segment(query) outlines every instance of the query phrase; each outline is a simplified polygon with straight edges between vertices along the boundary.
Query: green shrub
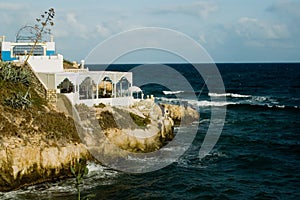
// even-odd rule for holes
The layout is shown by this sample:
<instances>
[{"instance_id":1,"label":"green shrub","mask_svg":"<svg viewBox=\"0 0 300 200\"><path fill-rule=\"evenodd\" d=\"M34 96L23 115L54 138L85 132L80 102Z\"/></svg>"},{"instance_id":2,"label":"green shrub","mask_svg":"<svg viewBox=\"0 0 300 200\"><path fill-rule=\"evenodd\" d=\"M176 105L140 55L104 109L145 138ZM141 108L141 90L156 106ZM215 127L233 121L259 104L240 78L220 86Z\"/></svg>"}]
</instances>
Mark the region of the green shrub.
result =
<instances>
[{"instance_id":1,"label":"green shrub","mask_svg":"<svg viewBox=\"0 0 300 200\"><path fill-rule=\"evenodd\" d=\"M0 65L0 80L1 80L14 83L21 83L27 86L29 86L31 81L31 76L29 71L23 68L14 66L10 63L5 63L1 62Z\"/></svg>"},{"instance_id":2,"label":"green shrub","mask_svg":"<svg viewBox=\"0 0 300 200\"><path fill-rule=\"evenodd\" d=\"M140 127L145 127L152 122L151 121L150 119L146 117L147 118L143 118L133 113L130 113L130 116L137 126L138 125Z\"/></svg>"},{"instance_id":3,"label":"green shrub","mask_svg":"<svg viewBox=\"0 0 300 200\"><path fill-rule=\"evenodd\" d=\"M70 169L72 174L75 178L75 186L77 190L78 196L78 200L82 199L81 198L80 195L80 186L83 182L83 176L86 176L88 173L87 163L85 158L80 158L79 161L76 162L74 166L70 166Z\"/></svg>"},{"instance_id":4,"label":"green shrub","mask_svg":"<svg viewBox=\"0 0 300 200\"><path fill-rule=\"evenodd\" d=\"M13 93L15 94L11 97L6 98L4 101L4 105L8 106L15 109L21 109L23 110L29 108L32 104L31 99L30 101L29 87L27 91L25 94L25 95L21 92Z\"/></svg>"}]
</instances>

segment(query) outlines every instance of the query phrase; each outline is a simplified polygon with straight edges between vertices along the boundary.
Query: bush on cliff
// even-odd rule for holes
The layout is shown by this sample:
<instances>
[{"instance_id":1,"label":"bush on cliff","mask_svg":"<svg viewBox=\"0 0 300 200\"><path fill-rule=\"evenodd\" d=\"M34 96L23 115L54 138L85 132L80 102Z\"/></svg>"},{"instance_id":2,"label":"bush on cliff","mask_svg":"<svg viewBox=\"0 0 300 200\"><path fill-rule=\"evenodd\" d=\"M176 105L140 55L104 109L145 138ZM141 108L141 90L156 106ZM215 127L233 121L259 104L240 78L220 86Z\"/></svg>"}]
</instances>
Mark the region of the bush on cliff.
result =
<instances>
[{"instance_id":1,"label":"bush on cliff","mask_svg":"<svg viewBox=\"0 0 300 200\"><path fill-rule=\"evenodd\" d=\"M33 133L38 134L46 134L48 139L62 140L61 143L66 140L70 141L79 142L80 140L77 134L76 128L72 119L63 114L50 109L46 100L37 94L33 87L30 87L32 84L29 72L25 69L9 63L0 62L0 119L2 119L0 123L0 142L2 137L12 137L26 135Z\"/></svg>"},{"instance_id":2,"label":"bush on cliff","mask_svg":"<svg viewBox=\"0 0 300 200\"><path fill-rule=\"evenodd\" d=\"M53 153L54 156L60 149L65 152L71 147L80 147L80 139L77 133L74 120L63 113L58 112L51 107L43 97L39 96L34 87L29 76L28 78L22 77L27 73L25 68L15 66L12 64L0 62L0 155L0 169L2 173L0 175L0 191L7 191L19 188L26 185L30 185L41 182L54 180L61 177L68 177L71 173L69 167L71 160L78 159L73 155L78 155L70 150L66 156L70 161L66 160L62 165L63 160L58 160L54 157L49 157L47 153ZM52 166L46 167L49 162L41 163L46 159L52 160ZM30 154L26 154L30 150L37 154L30 159ZM44 154L43 159L37 159ZM11 74L18 76L13 78ZM27 155L22 156L22 153ZM60 166L55 168L54 166Z\"/></svg>"},{"instance_id":3,"label":"bush on cliff","mask_svg":"<svg viewBox=\"0 0 300 200\"><path fill-rule=\"evenodd\" d=\"M30 72L27 70L23 68L12 65L14 64L1 62L0 65L0 80L13 83L20 83L26 85L24 86L29 86L31 81Z\"/></svg>"}]
</instances>

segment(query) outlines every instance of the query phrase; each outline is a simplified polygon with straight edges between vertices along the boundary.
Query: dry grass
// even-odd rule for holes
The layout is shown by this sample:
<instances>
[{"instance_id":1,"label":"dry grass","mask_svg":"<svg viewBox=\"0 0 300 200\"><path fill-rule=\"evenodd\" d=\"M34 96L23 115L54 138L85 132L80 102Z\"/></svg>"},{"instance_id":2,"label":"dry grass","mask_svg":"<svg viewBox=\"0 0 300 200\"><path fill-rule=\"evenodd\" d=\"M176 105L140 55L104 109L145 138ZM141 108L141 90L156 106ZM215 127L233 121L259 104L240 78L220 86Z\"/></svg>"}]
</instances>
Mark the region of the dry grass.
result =
<instances>
[{"instance_id":1,"label":"dry grass","mask_svg":"<svg viewBox=\"0 0 300 200\"><path fill-rule=\"evenodd\" d=\"M62 144L65 141L74 141L79 142L79 139L73 119L63 114L50 109L46 100L38 95L34 89L29 86L29 96L31 102L32 102L31 106L25 109L16 109L6 105L5 100L13 97L15 93L20 93L24 94L28 91L28 86L21 83L13 83L8 81L0 80L0 142L2 137L21 137L25 135L38 134L44 134L47 139L55 139L55 141L61 141Z\"/></svg>"}]
</instances>

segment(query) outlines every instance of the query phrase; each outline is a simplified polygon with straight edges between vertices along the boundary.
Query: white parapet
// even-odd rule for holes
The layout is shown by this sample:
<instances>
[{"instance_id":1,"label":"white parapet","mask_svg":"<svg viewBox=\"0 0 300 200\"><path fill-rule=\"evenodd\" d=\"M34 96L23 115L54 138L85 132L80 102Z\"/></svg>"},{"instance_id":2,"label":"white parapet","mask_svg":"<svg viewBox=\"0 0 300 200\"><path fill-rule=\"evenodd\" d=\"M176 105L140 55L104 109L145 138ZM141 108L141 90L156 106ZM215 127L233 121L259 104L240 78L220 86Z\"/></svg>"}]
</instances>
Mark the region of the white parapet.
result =
<instances>
[{"instance_id":1,"label":"white parapet","mask_svg":"<svg viewBox=\"0 0 300 200\"><path fill-rule=\"evenodd\" d=\"M31 56L28 61L28 62L33 69L36 73L53 73L62 72L64 71L63 66L63 56L59 54L55 55L49 56Z\"/></svg>"},{"instance_id":2,"label":"white parapet","mask_svg":"<svg viewBox=\"0 0 300 200\"><path fill-rule=\"evenodd\" d=\"M92 99L89 99L79 100L79 94L77 93L64 93L65 96L69 99L72 104L72 105L79 104L84 104L90 107L95 106L93 105L98 105L101 103L106 104L104 105L119 106L127 106L127 107L133 104L134 102L134 101L133 97L129 97L113 98Z\"/></svg>"}]
</instances>

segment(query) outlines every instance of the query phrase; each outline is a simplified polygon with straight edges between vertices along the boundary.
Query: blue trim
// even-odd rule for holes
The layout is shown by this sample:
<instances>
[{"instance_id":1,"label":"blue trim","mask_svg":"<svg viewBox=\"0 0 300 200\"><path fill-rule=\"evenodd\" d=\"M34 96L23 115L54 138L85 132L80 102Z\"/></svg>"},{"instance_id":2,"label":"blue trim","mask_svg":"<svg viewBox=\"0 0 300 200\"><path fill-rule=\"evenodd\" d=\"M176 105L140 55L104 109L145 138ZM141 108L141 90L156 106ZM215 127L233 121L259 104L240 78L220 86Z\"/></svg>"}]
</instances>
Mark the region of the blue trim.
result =
<instances>
[{"instance_id":1,"label":"blue trim","mask_svg":"<svg viewBox=\"0 0 300 200\"><path fill-rule=\"evenodd\" d=\"M2 53L1 57L3 62L4 61L10 61L17 60L17 58L13 57L11 57L11 52L9 51L2 51L1 55Z\"/></svg>"},{"instance_id":2,"label":"blue trim","mask_svg":"<svg viewBox=\"0 0 300 200\"><path fill-rule=\"evenodd\" d=\"M53 50L47 50L46 53L47 56L50 56L55 54L55 51Z\"/></svg>"}]
</instances>

